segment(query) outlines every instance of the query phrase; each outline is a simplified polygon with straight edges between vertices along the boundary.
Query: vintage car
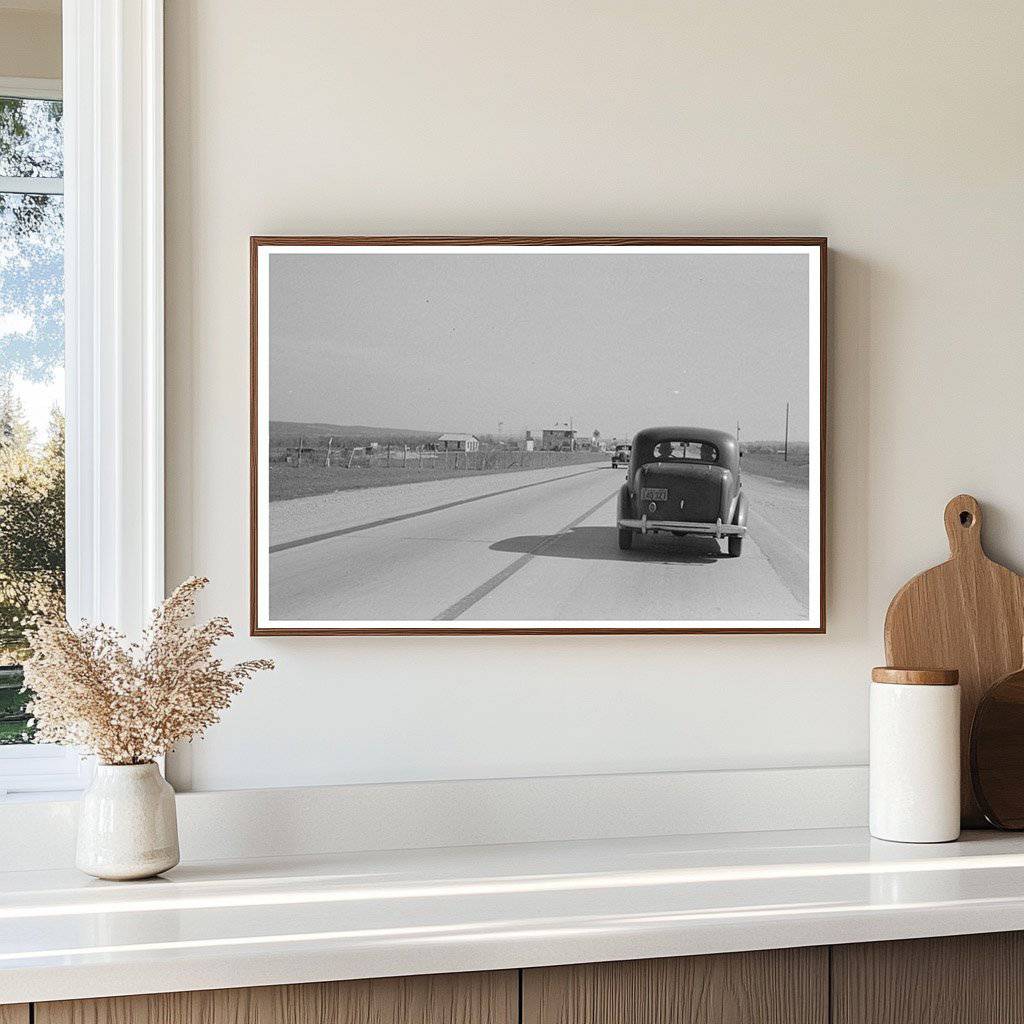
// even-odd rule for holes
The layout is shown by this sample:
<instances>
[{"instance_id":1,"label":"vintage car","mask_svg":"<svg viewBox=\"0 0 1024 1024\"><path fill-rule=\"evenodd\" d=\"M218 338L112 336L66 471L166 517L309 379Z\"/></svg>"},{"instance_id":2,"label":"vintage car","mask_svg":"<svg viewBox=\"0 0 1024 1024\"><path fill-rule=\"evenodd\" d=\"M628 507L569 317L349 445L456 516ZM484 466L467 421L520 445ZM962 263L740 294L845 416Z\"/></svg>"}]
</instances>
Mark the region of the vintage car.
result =
<instances>
[{"instance_id":1,"label":"vintage car","mask_svg":"<svg viewBox=\"0 0 1024 1024\"><path fill-rule=\"evenodd\" d=\"M611 464L612 468L628 465L631 453L631 445L627 444L620 444L615 447L612 455Z\"/></svg>"},{"instance_id":2,"label":"vintage car","mask_svg":"<svg viewBox=\"0 0 1024 1024\"><path fill-rule=\"evenodd\" d=\"M618 544L620 549L629 551L636 535L660 532L679 536L696 535L725 539L729 557L739 557L746 531L747 501L741 488L739 464L740 454L737 440L727 432L693 427L655 427L640 431L634 438L626 482L620 492L618 506Z\"/></svg>"}]
</instances>

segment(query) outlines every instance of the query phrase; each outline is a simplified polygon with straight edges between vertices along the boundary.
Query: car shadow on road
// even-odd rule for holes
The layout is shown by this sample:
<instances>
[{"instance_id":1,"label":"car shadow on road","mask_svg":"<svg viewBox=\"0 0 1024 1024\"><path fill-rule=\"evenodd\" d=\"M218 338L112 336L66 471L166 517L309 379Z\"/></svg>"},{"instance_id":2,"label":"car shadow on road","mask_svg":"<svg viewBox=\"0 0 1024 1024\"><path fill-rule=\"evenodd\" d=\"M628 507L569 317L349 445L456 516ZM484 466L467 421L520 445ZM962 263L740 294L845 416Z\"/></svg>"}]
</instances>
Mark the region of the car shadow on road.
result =
<instances>
[{"instance_id":1,"label":"car shadow on road","mask_svg":"<svg viewBox=\"0 0 1024 1024\"><path fill-rule=\"evenodd\" d=\"M617 529L613 527L578 527L562 533L549 535L517 536L498 541L489 546L491 550L527 554L546 557L598 560L693 564L713 564L722 558L717 540L706 537L674 537L662 534L635 537L631 551L620 551L617 544Z\"/></svg>"}]
</instances>

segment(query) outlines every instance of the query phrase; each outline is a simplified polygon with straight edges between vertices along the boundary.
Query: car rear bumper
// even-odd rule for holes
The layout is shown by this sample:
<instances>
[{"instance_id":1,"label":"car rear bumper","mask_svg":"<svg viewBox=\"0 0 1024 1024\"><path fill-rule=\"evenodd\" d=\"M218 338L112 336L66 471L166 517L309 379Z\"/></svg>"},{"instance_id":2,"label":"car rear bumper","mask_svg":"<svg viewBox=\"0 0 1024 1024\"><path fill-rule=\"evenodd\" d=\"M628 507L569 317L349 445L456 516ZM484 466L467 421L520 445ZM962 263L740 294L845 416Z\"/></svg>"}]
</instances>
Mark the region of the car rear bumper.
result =
<instances>
[{"instance_id":1,"label":"car rear bumper","mask_svg":"<svg viewBox=\"0 0 1024 1024\"><path fill-rule=\"evenodd\" d=\"M638 530L642 533L653 531L664 531L711 536L718 538L733 536L744 537L748 527L721 523L721 519L713 523L653 520L645 516L640 519L618 519L618 527Z\"/></svg>"}]
</instances>

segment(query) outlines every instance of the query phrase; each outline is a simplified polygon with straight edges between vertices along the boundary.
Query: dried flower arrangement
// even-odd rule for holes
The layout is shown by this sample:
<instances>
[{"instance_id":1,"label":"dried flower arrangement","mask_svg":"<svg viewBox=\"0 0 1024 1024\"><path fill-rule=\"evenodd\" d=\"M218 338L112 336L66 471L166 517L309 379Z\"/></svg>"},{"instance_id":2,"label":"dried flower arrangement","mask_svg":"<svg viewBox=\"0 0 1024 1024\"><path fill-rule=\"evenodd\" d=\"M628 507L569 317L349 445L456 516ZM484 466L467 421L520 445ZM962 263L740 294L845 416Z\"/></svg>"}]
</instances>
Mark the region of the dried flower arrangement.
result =
<instances>
[{"instance_id":1,"label":"dried flower arrangement","mask_svg":"<svg viewBox=\"0 0 1024 1024\"><path fill-rule=\"evenodd\" d=\"M25 662L25 687L34 695L28 707L36 720L35 740L73 746L96 754L102 763L113 765L146 764L181 741L198 736L219 720L219 714L256 671L274 669L272 660L249 660L229 667L213 655L215 646L233 633L226 617L216 617L204 625L187 626L195 610L196 596L209 580L193 577L183 582L155 612L139 643L128 644L124 634L110 627L83 622L76 630L69 625L63 614L52 609L37 617L32 638L33 655Z\"/></svg>"}]
</instances>

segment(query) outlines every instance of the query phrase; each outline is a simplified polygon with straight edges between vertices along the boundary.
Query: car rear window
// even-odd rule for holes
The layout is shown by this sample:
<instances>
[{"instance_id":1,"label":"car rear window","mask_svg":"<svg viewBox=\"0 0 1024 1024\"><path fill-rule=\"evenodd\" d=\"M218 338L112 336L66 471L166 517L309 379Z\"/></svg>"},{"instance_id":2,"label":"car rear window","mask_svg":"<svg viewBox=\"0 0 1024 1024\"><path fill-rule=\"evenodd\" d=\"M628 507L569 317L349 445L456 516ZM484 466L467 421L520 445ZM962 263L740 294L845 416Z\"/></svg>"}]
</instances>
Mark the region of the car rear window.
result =
<instances>
[{"instance_id":1,"label":"car rear window","mask_svg":"<svg viewBox=\"0 0 1024 1024\"><path fill-rule=\"evenodd\" d=\"M681 440L666 440L656 443L653 449L653 457L656 461L669 462L690 462L713 463L718 462L719 452L715 445L707 442L679 439Z\"/></svg>"}]
</instances>

